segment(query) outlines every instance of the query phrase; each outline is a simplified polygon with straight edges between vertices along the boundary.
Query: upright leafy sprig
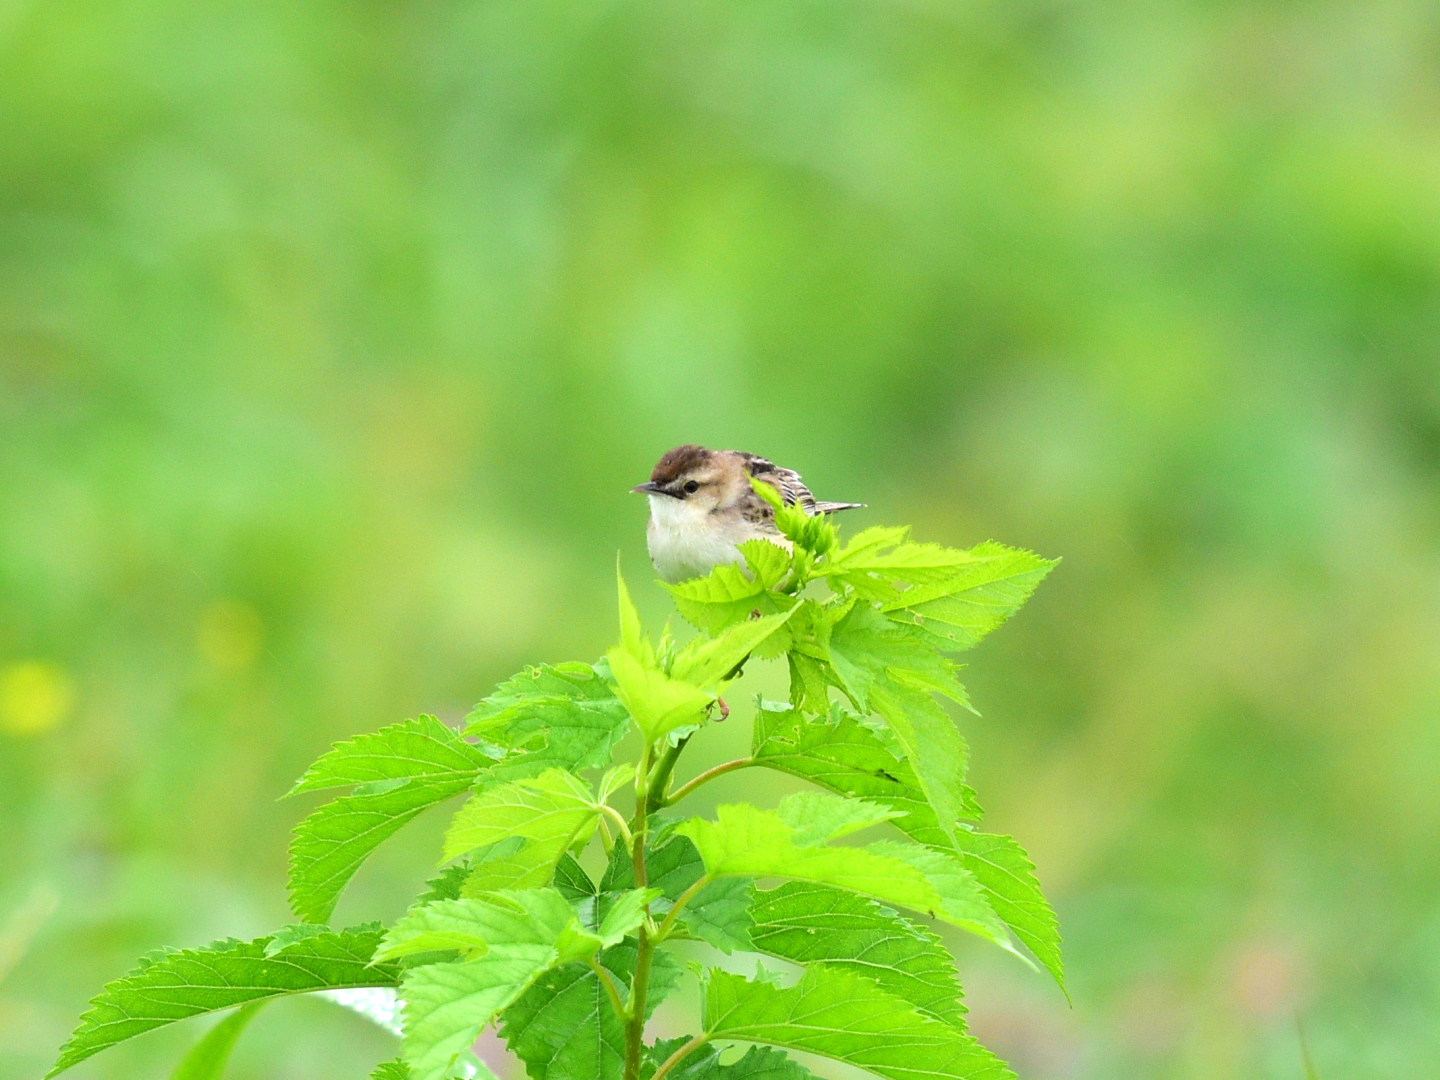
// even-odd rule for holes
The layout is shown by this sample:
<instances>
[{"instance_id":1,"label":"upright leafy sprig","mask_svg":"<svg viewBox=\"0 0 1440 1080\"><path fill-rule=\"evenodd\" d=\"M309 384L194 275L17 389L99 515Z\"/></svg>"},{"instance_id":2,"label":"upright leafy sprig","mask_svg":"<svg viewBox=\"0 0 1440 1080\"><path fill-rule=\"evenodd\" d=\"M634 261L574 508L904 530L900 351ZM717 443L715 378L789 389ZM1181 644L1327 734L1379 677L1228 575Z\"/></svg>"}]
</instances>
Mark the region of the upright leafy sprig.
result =
<instances>
[{"instance_id":1,"label":"upright leafy sprig","mask_svg":"<svg viewBox=\"0 0 1440 1080\"><path fill-rule=\"evenodd\" d=\"M992 542L966 551L910 542L907 529L870 528L843 543L827 517L808 517L759 483L785 541L741 544L742 562L669 588L681 615L700 632L684 645L646 635L622 576L619 580L620 642L598 662L527 668L478 705L459 732L426 715L334 746L299 780L291 794L349 787L300 822L291 847L290 901L302 921L265 938L157 955L103 990L66 1046L51 1076L119 1041L185 1017L240 1007L187 1055L174 1076L215 1079L252 1014L274 997L319 991L372 1014L399 1006L400 1057L377 1068L380 1080L490 1076L470 1047L491 1022L537 1080L800 1080L812 1074L785 1051L825 1056L893 1080L988 1080L1012 1074L967 1032L957 968L937 932L944 924L979 936L1063 979L1057 925L1024 852L1012 838L978 831L979 807L966 779L967 749L941 699L969 707L950 655L972 647L1019 608L1054 563ZM395 924L334 931L325 925L347 883L372 851L425 809L466 793L445 835L441 872ZM750 664L783 659L790 673L788 702L756 701L750 754L678 783L676 765L696 731L729 712L724 697ZM713 778L744 768L775 769L812 785L767 810L744 803L719 806L712 821L672 810ZM703 1010L693 1036L646 1042L647 1020L688 972L701 980ZM706 949L757 954L753 979L693 961ZM612 752L629 731L639 732L638 759L615 764ZM593 877L580 863L597 842L605 869ZM749 1044L742 1057L721 1061L721 1046ZM881 828L898 831L861 843L851 836Z\"/></svg>"}]
</instances>

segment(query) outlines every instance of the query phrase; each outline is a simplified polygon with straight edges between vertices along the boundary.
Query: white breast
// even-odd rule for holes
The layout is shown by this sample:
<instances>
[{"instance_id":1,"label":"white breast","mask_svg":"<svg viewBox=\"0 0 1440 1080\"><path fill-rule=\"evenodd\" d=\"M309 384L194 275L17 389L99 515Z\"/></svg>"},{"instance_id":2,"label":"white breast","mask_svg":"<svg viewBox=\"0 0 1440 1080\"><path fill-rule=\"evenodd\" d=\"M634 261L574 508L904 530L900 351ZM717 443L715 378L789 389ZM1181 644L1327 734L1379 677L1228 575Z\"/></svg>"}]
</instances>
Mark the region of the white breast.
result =
<instances>
[{"instance_id":1,"label":"white breast","mask_svg":"<svg viewBox=\"0 0 1440 1080\"><path fill-rule=\"evenodd\" d=\"M743 557L737 548L738 544L757 537L772 538L760 533L737 516L726 520L686 500L653 494L649 496L651 515L647 530L648 547L653 565L662 579L672 583L706 575L717 565L728 563L743 564Z\"/></svg>"}]
</instances>

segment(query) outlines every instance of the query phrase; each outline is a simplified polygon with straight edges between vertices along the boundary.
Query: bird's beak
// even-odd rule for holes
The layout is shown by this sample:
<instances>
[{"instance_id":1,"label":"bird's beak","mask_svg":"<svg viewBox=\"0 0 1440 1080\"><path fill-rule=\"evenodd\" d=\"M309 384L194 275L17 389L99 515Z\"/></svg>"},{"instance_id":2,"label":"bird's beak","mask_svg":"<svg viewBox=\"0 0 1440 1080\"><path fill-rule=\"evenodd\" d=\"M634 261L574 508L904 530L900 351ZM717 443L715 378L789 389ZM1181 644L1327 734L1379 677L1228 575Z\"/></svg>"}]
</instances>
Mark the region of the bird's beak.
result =
<instances>
[{"instance_id":1,"label":"bird's beak","mask_svg":"<svg viewBox=\"0 0 1440 1080\"><path fill-rule=\"evenodd\" d=\"M661 495L671 495L661 484L652 481L634 487L630 489L632 493L640 493L650 495L660 494Z\"/></svg>"}]
</instances>

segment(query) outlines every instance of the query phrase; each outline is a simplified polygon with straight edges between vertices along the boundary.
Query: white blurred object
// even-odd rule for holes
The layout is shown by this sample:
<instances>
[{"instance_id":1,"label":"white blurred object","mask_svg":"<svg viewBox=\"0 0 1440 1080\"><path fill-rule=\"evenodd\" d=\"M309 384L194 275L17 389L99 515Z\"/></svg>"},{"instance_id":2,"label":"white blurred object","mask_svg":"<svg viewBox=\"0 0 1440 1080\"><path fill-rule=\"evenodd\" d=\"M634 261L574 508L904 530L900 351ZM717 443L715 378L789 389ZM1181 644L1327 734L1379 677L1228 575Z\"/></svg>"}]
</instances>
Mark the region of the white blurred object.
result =
<instances>
[{"instance_id":1,"label":"white blurred object","mask_svg":"<svg viewBox=\"0 0 1440 1080\"><path fill-rule=\"evenodd\" d=\"M361 1015L397 1036L404 1036L401 1021L401 1007L394 989L379 987L365 988L353 988L324 991L319 995Z\"/></svg>"}]
</instances>

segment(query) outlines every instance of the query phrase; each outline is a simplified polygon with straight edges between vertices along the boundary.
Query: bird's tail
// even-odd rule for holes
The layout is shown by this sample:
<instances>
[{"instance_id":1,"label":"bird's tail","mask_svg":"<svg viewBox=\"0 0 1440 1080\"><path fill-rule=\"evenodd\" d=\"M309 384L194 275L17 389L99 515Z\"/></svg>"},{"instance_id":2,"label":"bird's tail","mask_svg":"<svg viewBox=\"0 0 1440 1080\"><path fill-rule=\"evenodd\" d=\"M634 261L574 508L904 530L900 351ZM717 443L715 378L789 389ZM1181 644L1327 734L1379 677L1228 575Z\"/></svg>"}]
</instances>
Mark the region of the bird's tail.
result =
<instances>
[{"instance_id":1,"label":"bird's tail","mask_svg":"<svg viewBox=\"0 0 1440 1080\"><path fill-rule=\"evenodd\" d=\"M838 502L816 501L815 508L817 513L827 514L854 508L864 508L867 504L860 503Z\"/></svg>"}]
</instances>

